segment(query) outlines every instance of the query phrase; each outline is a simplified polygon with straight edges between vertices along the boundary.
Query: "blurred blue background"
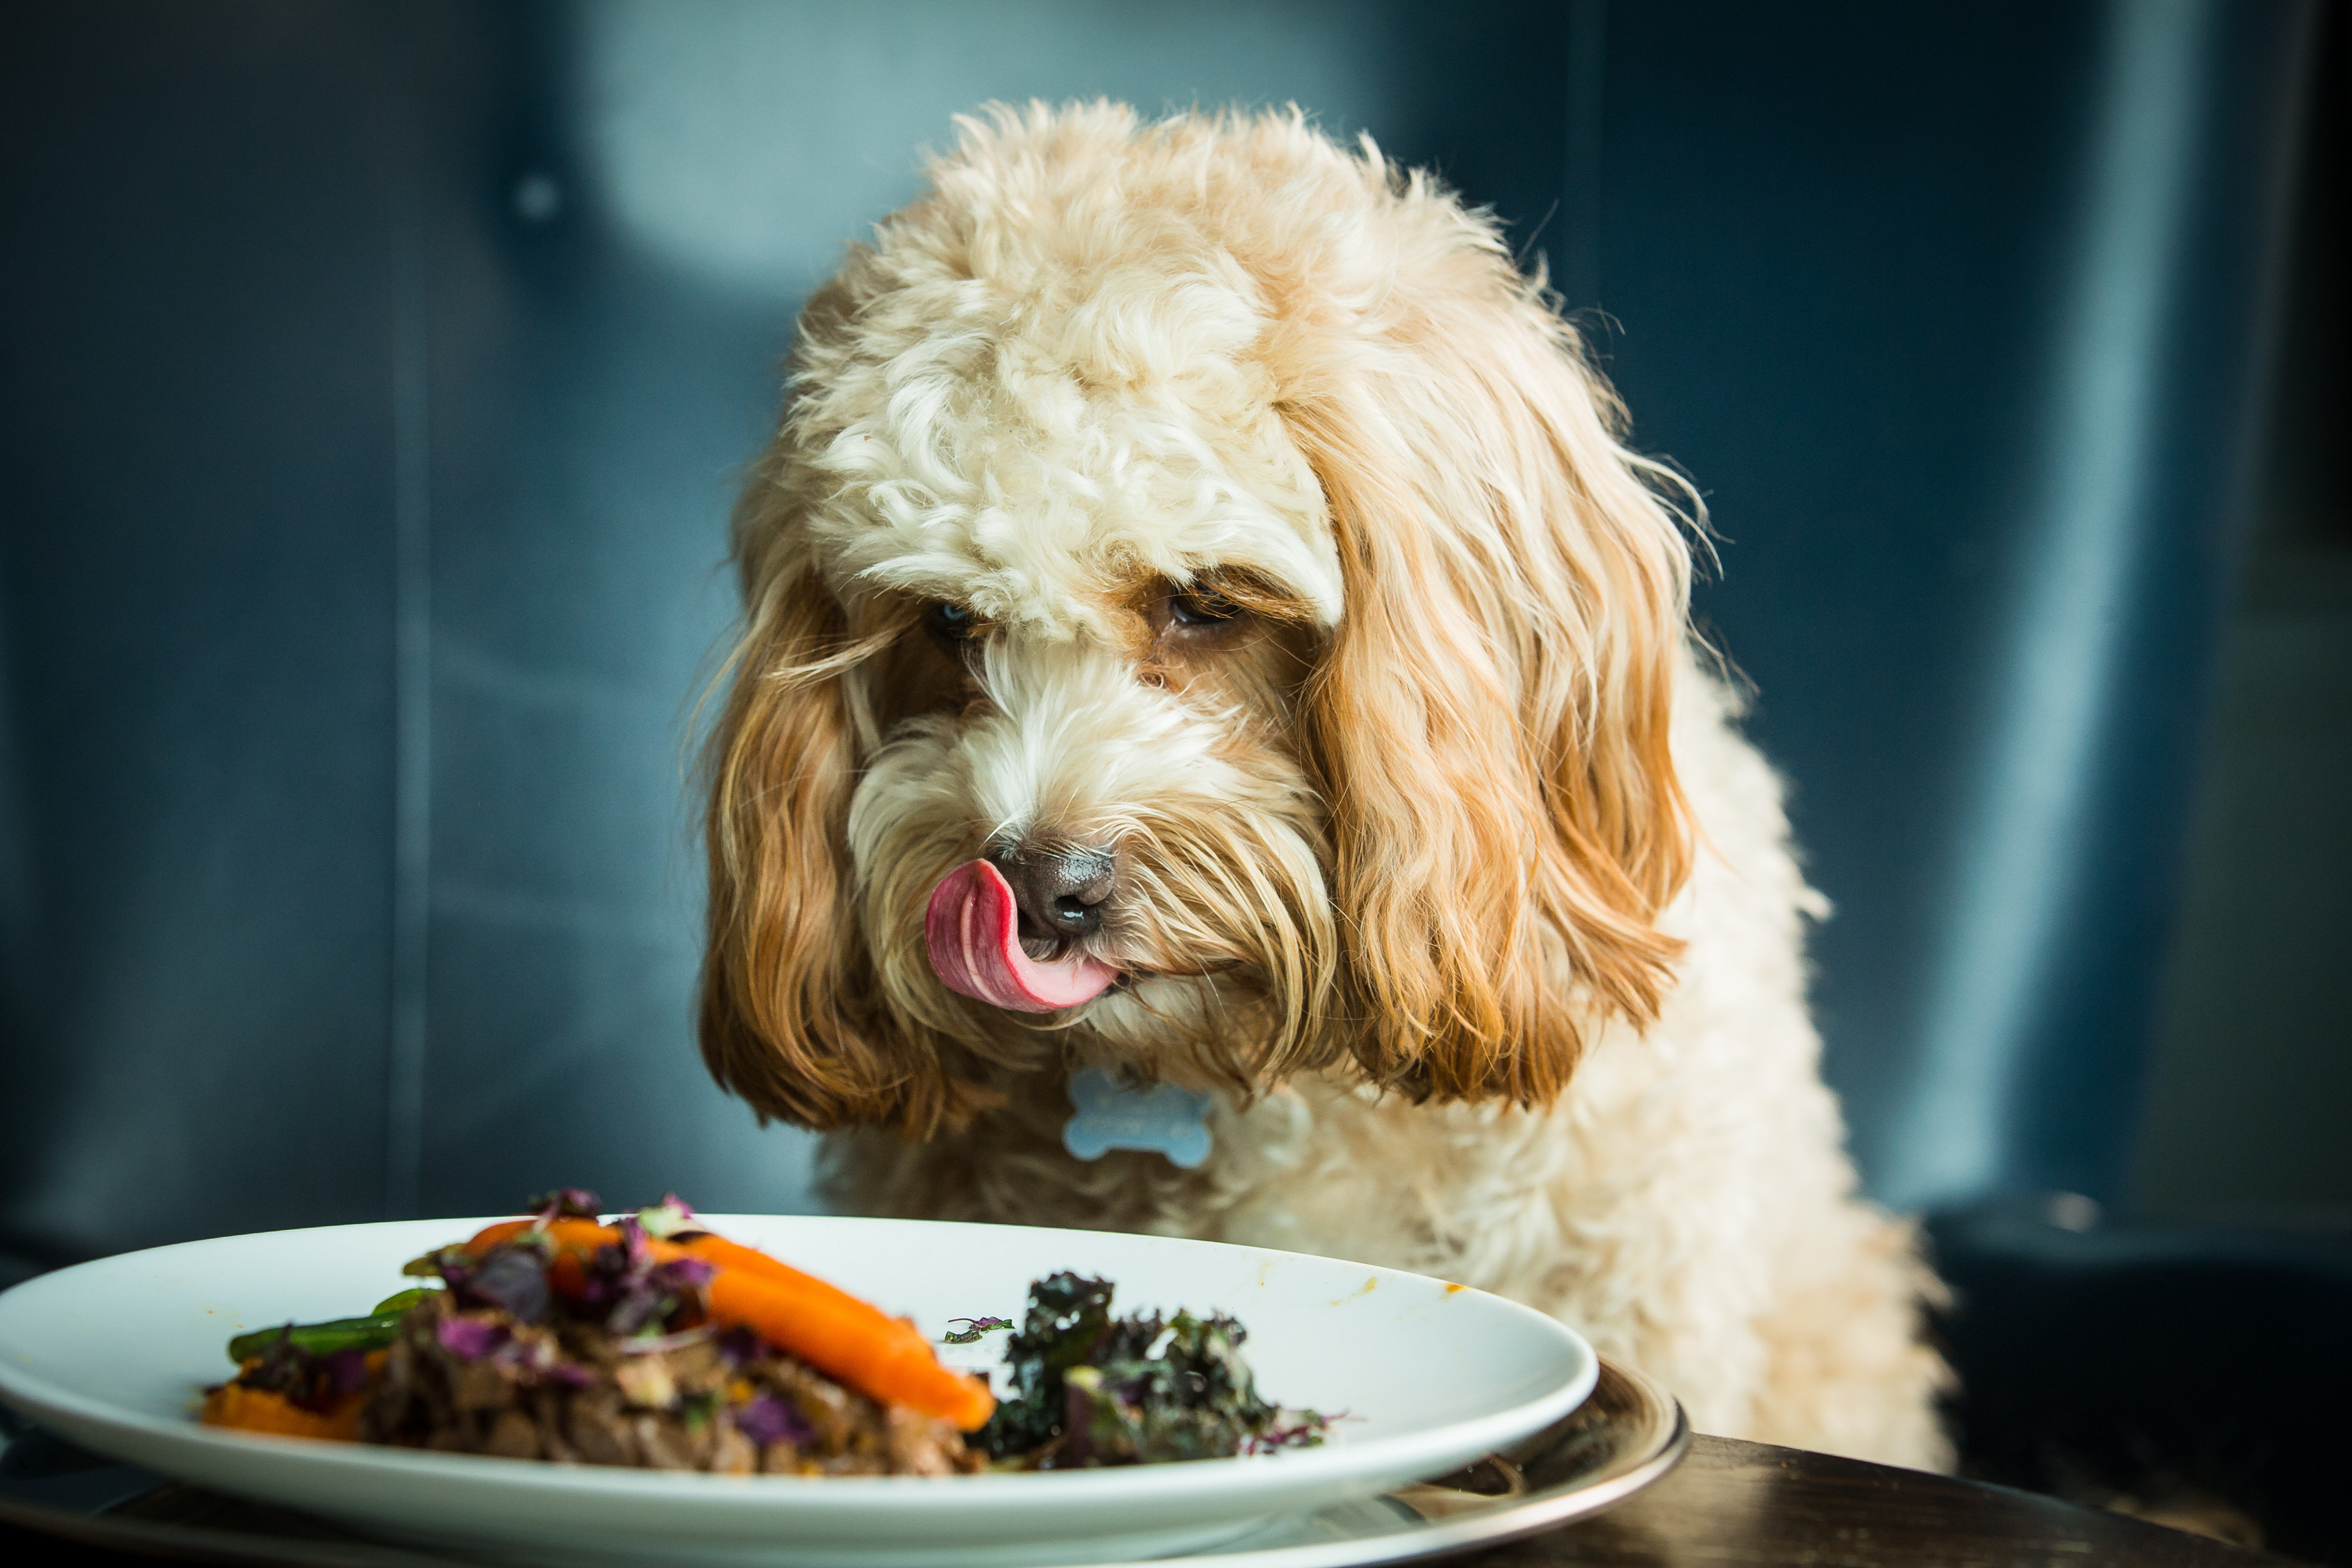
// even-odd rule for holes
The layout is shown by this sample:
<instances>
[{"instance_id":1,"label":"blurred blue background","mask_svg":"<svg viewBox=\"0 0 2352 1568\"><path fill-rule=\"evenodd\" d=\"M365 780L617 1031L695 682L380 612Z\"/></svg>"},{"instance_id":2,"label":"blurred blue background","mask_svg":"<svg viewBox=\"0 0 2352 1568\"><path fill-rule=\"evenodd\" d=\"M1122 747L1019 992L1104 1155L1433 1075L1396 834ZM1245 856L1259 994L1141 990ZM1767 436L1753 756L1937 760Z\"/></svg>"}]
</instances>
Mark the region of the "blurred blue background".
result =
<instances>
[{"instance_id":1,"label":"blurred blue background","mask_svg":"<svg viewBox=\"0 0 2352 1568\"><path fill-rule=\"evenodd\" d=\"M982 100L1109 95L1146 108L1295 102L1491 204L1584 321L1634 413L1636 443L1696 477L1725 542L1701 620L1759 692L1751 730L1787 775L1814 878L1839 907L1815 944L1827 1060L1874 1194L1950 1214L2022 1212L2340 1231L2352 1212L2352 1061L2332 984L2352 928L2352 532L2342 483L2344 5L2164 0L1948 5L1652 4L755 4L746 0L388 5L105 0L10 8L0 52L0 1247L14 1271L181 1237L393 1215L496 1211L560 1181L636 1203L674 1186L709 1208L791 1209L809 1203L807 1140L755 1124L704 1078L688 1029L703 883L688 779L697 705L732 611L723 525L737 476L772 424L795 307L868 224L917 192L917 150Z\"/></svg>"}]
</instances>

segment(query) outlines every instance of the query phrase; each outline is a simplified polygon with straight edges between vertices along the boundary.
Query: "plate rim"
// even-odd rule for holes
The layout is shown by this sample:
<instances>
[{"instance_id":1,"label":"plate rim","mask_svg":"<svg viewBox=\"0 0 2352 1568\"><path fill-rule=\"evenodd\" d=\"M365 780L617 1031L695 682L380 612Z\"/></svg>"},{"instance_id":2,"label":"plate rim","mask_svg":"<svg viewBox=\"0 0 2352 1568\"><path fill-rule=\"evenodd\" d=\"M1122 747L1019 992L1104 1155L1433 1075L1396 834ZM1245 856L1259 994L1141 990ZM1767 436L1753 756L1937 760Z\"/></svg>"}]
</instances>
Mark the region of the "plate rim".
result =
<instances>
[{"instance_id":1,"label":"plate rim","mask_svg":"<svg viewBox=\"0 0 2352 1568\"><path fill-rule=\"evenodd\" d=\"M106 1445L115 1433L226 1455L257 1454L352 1476L372 1473L414 1479L479 1495L520 1490L546 1496L599 1495L644 1502L690 1502L731 1515L766 1513L787 1495L811 1522L888 1506L926 1515L998 1512L1045 1506L1113 1503L1128 1496L1156 1502L1196 1492L1229 1497L1292 1489L1381 1467L1377 1456L1445 1431L1465 1437L1486 1428L1499 1436L1478 1438L1489 1449L1566 1418L1589 1397L1600 1374L1599 1354L1573 1327L1506 1297L1403 1270L1273 1248L1142 1233L884 1217L711 1213L701 1217L721 1232L731 1223L1018 1231L1035 1238L1066 1238L1076 1245L1158 1244L1352 1269L1468 1291L1553 1336L1578 1356L1575 1375L1538 1398L1444 1427L1323 1448L1158 1466L1010 1475L826 1477L824 1491L785 1492L810 1486L812 1478L717 1475L556 1464L217 1431L81 1395L0 1358L0 1398L68 1433L86 1447L153 1469L164 1469L152 1454L124 1455ZM228 1234L134 1249L35 1277L0 1293L0 1312L81 1270L234 1241L418 1228L463 1235L503 1217L384 1220Z\"/></svg>"},{"instance_id":2,"label":"plate rim","mask_svg":"<svg viewBox=\"0 0 2352 1568\"><path fill-rule=\"evenodd\" d=\"M1664 1479L1686 1458L1695 1439L1686 1413L1674 1396L1637 1369L1601 1354L1600 1384L1622 1385L1654 1434L1650 1442L1594 1479L1560 1482L1486 1512L1411 1525L1378 1537L1175 1557L1162 1561L1200 1563L1205 1568L1370 1568L1375 1564L1421 1561L1506 1543L1559 1528L1613 1508ZM419 1568L438 1559L412 1547L357 1536L313 1542L136 1519L110 1519L108 1510L87 1514L0 1498L0 1520L68 1539L196 1561L273 1563L290 1568ZM1524 1441L1532 1444L1583 1414L1581 1406ZM1129 1568L1097 1563L1087 1568Z\"/></svg>"}]
</instances>

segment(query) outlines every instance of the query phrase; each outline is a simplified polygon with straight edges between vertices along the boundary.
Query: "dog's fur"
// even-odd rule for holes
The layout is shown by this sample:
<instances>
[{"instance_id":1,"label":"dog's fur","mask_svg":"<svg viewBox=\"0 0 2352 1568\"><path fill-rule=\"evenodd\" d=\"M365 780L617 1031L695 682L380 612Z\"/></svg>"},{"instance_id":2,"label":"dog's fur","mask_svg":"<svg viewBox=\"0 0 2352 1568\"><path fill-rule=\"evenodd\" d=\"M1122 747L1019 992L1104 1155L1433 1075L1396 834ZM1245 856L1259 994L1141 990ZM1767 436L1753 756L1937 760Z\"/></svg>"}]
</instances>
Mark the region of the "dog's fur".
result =
<instances>
[{"instance_id":1,"label":"dog's fur","mask_svg":"<svg viewBox=\"0 0 2352 1568\"><path fill-rule=\"evenodd\" d=\"M1919 1301L1936 1289L1903 1228L1858 1201L1805 1004L1804 923L1823 908L1793 862L1777 779L1732 727L1737 705L1693 652L1686 617L1690 545L1673 478L1621 444L1621 411L1540 286L1516 269L1491 220L1365 145L1351 154L1289 114L1138 120L1105 104L967 120L923 199L886 221L803 313L783 423L737 516L747 618L712 755L710 938L700 1028L710 1070L764 1114L825 1130L834 1198L860 1211L1151 1230L1341 1255L1441 1275L1538 1304L1671 1385L1702 1428L1927 1467L1948 1460L1930 1408L1944 1369L1917 1336ZM950 869L1007 843L1116 846L1110 923L1087 946L1127 978L1065 1015L1014 1015L950 992L926 961L925 901ZM1148 1153L1079 1163L1060 1148L1067 1071L1089 1062L1222 1092L1211 1162L1189 1174Z\"/></svg>"}]
</instances>

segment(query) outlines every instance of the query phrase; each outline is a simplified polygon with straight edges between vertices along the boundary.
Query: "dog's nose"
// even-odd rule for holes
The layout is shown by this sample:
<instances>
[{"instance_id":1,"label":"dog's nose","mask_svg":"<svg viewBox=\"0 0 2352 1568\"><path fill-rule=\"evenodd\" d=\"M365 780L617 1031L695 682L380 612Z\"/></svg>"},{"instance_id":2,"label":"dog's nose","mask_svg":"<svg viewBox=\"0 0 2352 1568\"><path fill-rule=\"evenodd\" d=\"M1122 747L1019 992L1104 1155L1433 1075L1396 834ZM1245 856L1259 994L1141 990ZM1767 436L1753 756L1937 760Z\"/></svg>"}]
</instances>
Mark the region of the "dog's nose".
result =
<instances>
[{"instance_id":1,"label":"dog's nose","mask_svg":"<svg viewBox=\"0 0 2352 1568\"><path fill-rule=\"evenodd\" d=\"M1064 843L1045 846L1019 843L992 852L989 857L1004 877L1027 924L1038 936L1081 936L1099 931L1116 880L1117 856L1109 850Z\"/></svg>"}]
</instances>

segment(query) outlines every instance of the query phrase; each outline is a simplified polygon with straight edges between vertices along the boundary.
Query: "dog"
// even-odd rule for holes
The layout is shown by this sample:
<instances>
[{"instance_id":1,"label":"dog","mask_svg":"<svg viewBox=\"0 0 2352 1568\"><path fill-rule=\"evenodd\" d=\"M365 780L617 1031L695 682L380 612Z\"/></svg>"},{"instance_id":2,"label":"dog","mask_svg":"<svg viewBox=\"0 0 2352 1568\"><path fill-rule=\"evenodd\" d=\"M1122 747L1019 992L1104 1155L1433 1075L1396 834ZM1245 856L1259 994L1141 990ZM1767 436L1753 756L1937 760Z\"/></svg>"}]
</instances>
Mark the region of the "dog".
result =
<instances>
[{"instance_id":1,"label":"dog","mask_svg":"<svg viewBox=\"0 0 2352 1568\"><path fill-rule=\"evenodd\" d=\"M825 1191L847 1212L1154 1231L1333 1255L1441 1276L1536 1305L1674 1388L1700 1429L1919 1467L1949 1465L1934 1404L1948 1375L1920 1326L1938 1288L1906 1227L1860 1201L1806 1005L1805 925L1827 910L1798 869L1775 774L1736 730L1739 702L1687 624L1698 500L1671 471L1625 446L1625 415L1542 283L1517 267L1494 219L1373 146L1339 146L1297 111L1139 117L1101 103L985 110L803 311L780 429L751 473L733 525L745 609L709 753L710 906L698 1030L709 1070L763 1116L827 1132ZM1075 1074L1198 1104L1207 1155L1190 1168L1147 1146L1076 1156L1063 1137Z\"/></svg>"}]
</instances>

